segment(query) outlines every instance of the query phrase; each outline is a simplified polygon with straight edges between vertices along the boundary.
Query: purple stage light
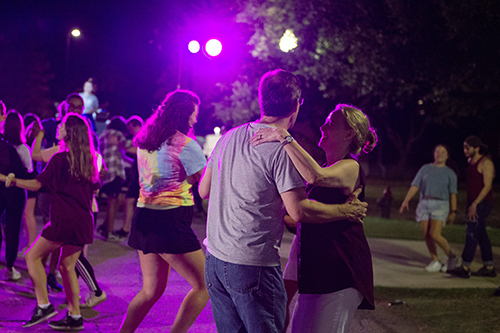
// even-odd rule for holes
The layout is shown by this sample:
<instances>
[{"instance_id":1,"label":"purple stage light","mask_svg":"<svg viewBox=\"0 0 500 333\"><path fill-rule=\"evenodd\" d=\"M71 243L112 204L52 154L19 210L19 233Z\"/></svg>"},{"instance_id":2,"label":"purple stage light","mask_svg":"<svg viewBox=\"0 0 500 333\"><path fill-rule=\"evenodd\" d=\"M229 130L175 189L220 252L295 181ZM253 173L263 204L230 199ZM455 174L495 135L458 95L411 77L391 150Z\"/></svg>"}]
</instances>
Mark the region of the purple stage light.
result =
<instances>
[{"instance_id":1,"label":"purple stage light","mask_svg":"<svg viewBox=\"0 0 500 333\"><path fill-rule=\"evenodd\" d=\"M205 48L207 54L214 57L219 55L221 53L222 49L222 45L220 41L216 39L211 39L206 43Z\"/></svg>"},{"instance_id":2,"label":"purple stage light","mask_svg":"<svg viewBox=\"0 0 500 333\"><path fill-rule=\"evenodd\" d=\"M200 50L200 45L198 41L194 40L193 40L189 42L188 47L189 51L192 53L198 53Z\"/></svg>"}]
</instances>

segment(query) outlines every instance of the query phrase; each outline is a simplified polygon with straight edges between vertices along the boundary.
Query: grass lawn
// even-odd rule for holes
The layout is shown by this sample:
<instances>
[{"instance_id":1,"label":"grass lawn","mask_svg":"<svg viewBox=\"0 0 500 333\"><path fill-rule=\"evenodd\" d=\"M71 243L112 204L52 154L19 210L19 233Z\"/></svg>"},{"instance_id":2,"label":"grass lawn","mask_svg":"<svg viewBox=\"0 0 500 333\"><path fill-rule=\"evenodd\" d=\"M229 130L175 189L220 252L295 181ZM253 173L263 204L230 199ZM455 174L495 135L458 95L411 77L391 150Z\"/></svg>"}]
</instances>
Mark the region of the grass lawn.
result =
<instances>
[{"instance_id":1,"label":"grass lawn","mask_svg":"<svg viewBox=\"0 0 500 333\"><path fill-rule=\"evenodd\" d=\"M375 287L375 298L378 306L387 306L387 304L396 300L404 300L406 305L395 305L390 307L390 313L406 323L417 325L423 332L440 333L451 333L468 332L487 333L500 332L500 316L498 310L500 306L500 297L492 297L492 291L487 289L419 289Z\"/></svg>"},{"instance_id":2,"label":"grass lawn","mask_svg":"<svg viewBox=\"0 0 500 333\"><path fill-rule=\"evenodd\" d=\"M378 308L396 300L404 300L407 304L394 306L387 308L391 316L407 325L417 325L423 332L440 333L472 332L485 333L500 332L500 297L492 297L492 289L465 288L461 289L431 289L375 287L375 297ZM410 211L399 215L399 208L410 186L410 182L399 182L376 180L367 180L366 200L369 204L368 216L365 218L364 229L367 237L418 240L424 241L418 223L414 220L415 209L418 202L418 193L410 203ZM455 225L448 225L443 229L442 234L450 243L463 244L465 240L465 194L463 186L459 186L458 201L459 213ZM500 195L496 195L500 189L497 184L494 188L494 203L493 210L488 219L488 233L493 246L500 246ZM380 218L380 208L377 204L377 199L381 197L383 190L387 185L391 186L393 201L391 209L391 219Z\"/></svg>"},{"instance_id":3,"label":"grass lawn","mask_svg":"<svg viewBox=\"0 0 500 333\"><path fill-rule=\"evenodd\" d=\"M418 222L398 219L387 219L371 216L367 216L364 220L364 225L365 235L370 238L384 238L395 239L418 240L424 241ZM447 239L449 243L458 244L464 244L465 240L465 225L448 225L442 231L442 235ZM488 235L493 246L500 246L500 228L488 228Z\"/></svg>"}]
</instances>

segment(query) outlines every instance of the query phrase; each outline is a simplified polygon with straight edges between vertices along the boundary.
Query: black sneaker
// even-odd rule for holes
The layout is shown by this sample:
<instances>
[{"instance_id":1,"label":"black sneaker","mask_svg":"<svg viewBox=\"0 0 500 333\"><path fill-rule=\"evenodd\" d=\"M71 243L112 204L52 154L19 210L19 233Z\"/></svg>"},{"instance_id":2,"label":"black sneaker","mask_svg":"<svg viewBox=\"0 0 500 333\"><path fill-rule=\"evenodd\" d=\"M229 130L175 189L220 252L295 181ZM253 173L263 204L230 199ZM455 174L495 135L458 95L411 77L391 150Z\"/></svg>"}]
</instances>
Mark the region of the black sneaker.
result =
<instances>
[{"instance_id":1,"label":"black sneaker","mask_svg":"<svg viewBox=\"0 0 500 333\"><path fill-rule=\"evenodd\" d=\"M97 233L105 240L107 240L109 234L107 229L104 225L100 225L97 230Z\"/></svg>"},{"instance_id":2,"label":"black sneaker","mask_svg":"<svg viewBox=\"0 0 500 333\"><path fill-rule=\"evenodd\" d=\"M500 297L500 287L499 287L494 291L493 296Z\"/></svg>"},{"instance_id":3,"label":"black sneaker","mask_svg":"<svg viewBox=\"0 0 500 333\"><path fill-rule=\"evenodd\" d=\"M37 305L34 310L31 319L23 324L23 327L26 328L33 326L50 318L56 315L57 313L54 308L50 303L49 308L43 309Z\"/></svg>"},{"instance_id":4,"label":"black sneaker","mask_svg":"<svg viewBox=\"0 0 500 333\"><path fill-rule=\"evenodd\" d=\"M471 273L472 276L487 277L496 277L496 272L494 268L490 269L489 269L485 266L484 266L477 271Z\"/></svg>"},{"instance_id":5,"label":"black sneaker","mask_svg":"<svg viewBox=\"0 0 500 333\"><path fill-rule=\"evenodd\" d=\"M470 278L470 277L471 274L470 269L465 269L464 266L460 266L456 268L448 271L449 274L462 278Z\"/></svg>"},{"instance_id":6,"label":"black sneaker","mask_svg":"<svg viewBox=\"0 0 500 333\"><path fill-rule=\"evenodd\" d=\"M74 319L67 313L66 317L58 321L51 321L49 322L49 326L53 329L57 331L78 331L83 330L83 319L81 316L78 320Z\"/></svg>"},{"instance_id":7,"label":"black sneaker","mask_svg":"<svg viewBox=\"0 0 500 333\"><path fill-rule=\"evenodd\" d=\"M117 236L121 238L125 238L128 237L129 233L130 232L127 232L122 229L119 230L113 233Z\"/></svg>"},{"instance_id":8,"label":"black sneaker","mask_svg":"<svg viewBox=\"0 0 500 333\"><path fill-rule=\"evenodd\" d=\"M58 292L58 293L63 291L63 287L59 284L55 275L49 273L47 276L47 283L48 289L54 292Z\"/></svg>"}]
</instances>

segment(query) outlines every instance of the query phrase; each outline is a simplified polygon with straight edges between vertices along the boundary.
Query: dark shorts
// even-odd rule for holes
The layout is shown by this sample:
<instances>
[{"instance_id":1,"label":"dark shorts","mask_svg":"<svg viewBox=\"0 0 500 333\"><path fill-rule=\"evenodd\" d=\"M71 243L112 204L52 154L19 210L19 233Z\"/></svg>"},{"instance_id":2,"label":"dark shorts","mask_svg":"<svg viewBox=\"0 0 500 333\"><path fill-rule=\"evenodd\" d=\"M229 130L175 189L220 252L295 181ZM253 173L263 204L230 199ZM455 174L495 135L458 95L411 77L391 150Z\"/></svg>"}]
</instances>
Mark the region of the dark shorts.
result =
<instances>
[{"instance_id":1,"label":"dark shorts","mask_svg":"<svg viewBox=\"0 0 500 333\"><path fill-rule=\"evenodd\" d=\"M139 196L140 189L138 172L135 172L131 174L129 183L128 184L128 189L126 194L126 198L136 198L136 200Z\"/></svg>"},{"instance_id":2,"label":"dark shorts","mask_svg":"<svg viewBox=\"0 0 500 333\"><path fill-rule=\"evenodd\" d=\"M151 253L162 253L179 254L191 252L201 249L199 241L191 228L191 224L193 215L193 206L182 206L177 208L166 210L157 210L145 208L136 208L134 212L128 245L135 249L143 251L144 254Z\"/></svg>"},{"instance_id":3,"label":"dark shorts","mask_svg":"<svg viewBox=\"0 0 500 333\"><path fill-rule=\"evenodd\" d=\"M122 190L123 182L122 178L118 177L116 177L113 181L102 186L101 190L100 191L105 194L109 197L114 198L118 196L118 194L120 194Z\"/></svg>"}]
</instances>

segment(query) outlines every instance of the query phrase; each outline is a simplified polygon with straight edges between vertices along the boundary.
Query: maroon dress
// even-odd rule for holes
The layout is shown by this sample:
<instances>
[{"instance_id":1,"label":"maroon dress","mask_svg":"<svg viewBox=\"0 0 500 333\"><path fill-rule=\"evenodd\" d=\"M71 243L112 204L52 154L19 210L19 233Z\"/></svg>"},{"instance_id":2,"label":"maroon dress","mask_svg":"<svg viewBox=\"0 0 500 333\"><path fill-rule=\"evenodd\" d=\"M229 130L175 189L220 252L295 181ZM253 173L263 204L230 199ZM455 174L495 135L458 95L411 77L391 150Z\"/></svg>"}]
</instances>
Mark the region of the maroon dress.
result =
<instances>
[{"instance_id":1,"label":"maroon dress","mask_svg":"<svg viewBox=\"0 0 500 333\"><path fill-rule=\"evenodd\" d=\"M362 294L363 300L358 309L374 309L373 271L370 248L364 234L363 225L359 223L343 220L321 224L300 223L298 228L299 246L298 256L299 260L299 293L306 294L324 294L336 292L348 288L355 288ZM340 189L315 186L308 189L308 198L327 204L343 204L348 198ZM360 166L360 185L363 185L363 191L359 196L359 200L364 200L364 173Z\"/></svg>"},{"instance_id":2,"label":"maroon dress","mask_svg":"<svg viewBox=\"0 0 500 333\"><path fill-rule=\"evenodd\" d=\"M42 173L35 178L48 189L51 197L50 202L50 222L46 224L42 232L42 236L47 239L54 242L61 242L67 244L82 246L93 242L93 224L92 203L93 191L99 189L99 183L94 183L87 181L80 181L71 176L69 163L67 157L69 152L61 152L54 155L50 160Z\"/></svg>"}]
</instances>

